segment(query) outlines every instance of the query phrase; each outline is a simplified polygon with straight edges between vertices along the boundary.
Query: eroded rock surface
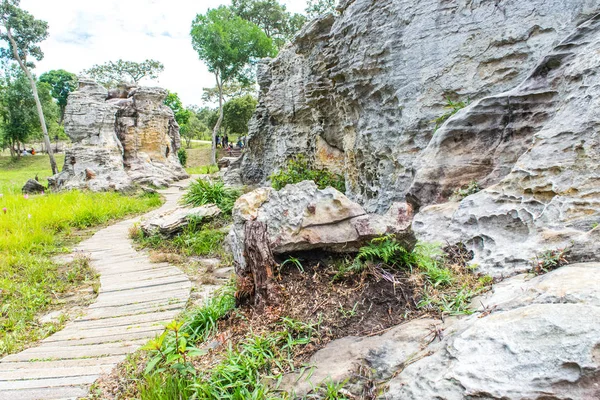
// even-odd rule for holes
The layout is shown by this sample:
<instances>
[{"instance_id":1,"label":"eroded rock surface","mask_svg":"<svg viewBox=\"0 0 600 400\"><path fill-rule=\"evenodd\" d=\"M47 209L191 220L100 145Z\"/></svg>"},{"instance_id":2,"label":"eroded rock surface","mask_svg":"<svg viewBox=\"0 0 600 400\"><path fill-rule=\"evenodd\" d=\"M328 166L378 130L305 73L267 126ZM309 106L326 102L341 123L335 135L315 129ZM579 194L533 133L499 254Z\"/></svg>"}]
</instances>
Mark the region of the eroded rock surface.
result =
<instances>
[{"instance_id":1,"label":"eroded rock surface","mask_svg":"<svg viewBox=\"0 0 600 400\"><path fill-rule=\"evenodd\" d=\"M474 315L445 321L417 320L398 326L382 336L365 338L349 337L331 343L312 357L311 363L315 368L310 373L290 375L284 379L285 389L291 388L301 395L324 382L350 380L350 387L361 388L356 372L360 364L373 373L372 380L390 380L388 390L379 397L383 399L442 399L451 400L474 399L563 399L584 400L600 398L600 299L595 288L600 287L600 263L587 263L568 266L539 277L520 275L505 281L491 293L475 301L471 308L477 311ZM432 333L440 329L442 339Z\"/></svg>"},{"instance_id":2,"label":"eroded rock surface","mask_svg":"<svg viewBox=\"0 0 600 400\"><path fill-rule=\"evenodd\" d=\"M96 191L111 190L126 191L136 183L152 184L156 186L164 186L174 181L186 178L187 174L180 164L176 154L180 146L179 128L170 109L162 104L167 92L159 88L136 88L129 91L127 97L121 96L112 98L104 87L89 79L80 78L80 89L70 95L65 114L65 131L73 143L72 148L66 151L65 163L61 173L51 178L50 182L54 189L84 188Z\"/></svg>"},{"instance_id":3,"label":"eroded rock surface","mask_svg":"<svg viewBox=\"0 0 600 400\"><path fill-rule=\"evenodd\" d=\"M368 212L385 212L392 202L403 200L412 182L418 154L427 147L433 135L435 119L446 112L445 97L472 101L512 89L524 80L551 49L598 9L597 3L589 0L476 1L400 0L347 0L340 3L341 15L335 18L330 14L310 23L276 59L262 63L257 71L260 94L258 110L251 124L248 147L241 170L246 184L264 181L292 155L303 154L317 164L346 174L349 197L363 205ZM532 102L543 101L532 96Z\"/></svg>"}]
</instances>

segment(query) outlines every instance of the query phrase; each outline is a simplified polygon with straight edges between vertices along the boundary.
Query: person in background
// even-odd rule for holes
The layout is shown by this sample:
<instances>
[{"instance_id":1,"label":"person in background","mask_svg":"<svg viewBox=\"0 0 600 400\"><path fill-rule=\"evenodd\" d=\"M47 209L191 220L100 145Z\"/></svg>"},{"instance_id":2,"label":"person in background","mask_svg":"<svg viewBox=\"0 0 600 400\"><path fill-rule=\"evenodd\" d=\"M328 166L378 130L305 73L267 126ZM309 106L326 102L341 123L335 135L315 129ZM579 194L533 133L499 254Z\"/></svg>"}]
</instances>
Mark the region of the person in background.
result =
<instances>
[{"instance_id":1,"label":"person in background","mask_svg":"<svg viewBox=\"0 0 600 400\"><path fill-rule=\"evenodd\" d=\"M218 148L220 144L221 140L220 136L217 135L216 138L216 148Z\"/></svg>"},{"instance_id":2,"label":"person in background","mask_svg":"<svg viewBox=\"0 0 600 400\"><path fill-rule=\"evenodd\" d=\"M223 138L225 147L228 147L229 143L229 139L226 133Z\"/></svg>"},{"instance_id":3,"label":"person in background","mask_svg":"<svg viewBox=\"0 0 600 400\"><path fill-rule=\"evenodd\" d=\"M240 149L244 148L243 147L243 143L241 137L238 139L237 146Z\"/></svg>"},{"instance_id":4,"label":"person in background","mask_svg":"<svg viewBox=\"0 0 600 400\"><path fill-rule=\"evenodd\" d=\"M31 155L36 155L36 152L34 148L32 148L31 151Z\"/></svg>"}]
</instances>

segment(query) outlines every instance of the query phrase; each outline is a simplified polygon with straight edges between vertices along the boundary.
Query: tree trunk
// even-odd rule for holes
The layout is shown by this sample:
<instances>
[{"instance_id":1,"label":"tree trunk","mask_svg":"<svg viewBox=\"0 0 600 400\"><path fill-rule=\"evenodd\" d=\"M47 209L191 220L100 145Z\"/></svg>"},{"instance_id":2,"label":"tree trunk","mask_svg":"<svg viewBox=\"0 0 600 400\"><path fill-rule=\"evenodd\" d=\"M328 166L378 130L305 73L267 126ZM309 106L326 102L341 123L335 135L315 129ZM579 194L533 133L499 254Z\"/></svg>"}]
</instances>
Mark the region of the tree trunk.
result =
<instances>
[{"instance_id":1,"label":"tree trunk","mask_svg":"<svg viewBox=\"0 0 600 400\"><path fill-rule=\"evenodd\" d=\"M45 146L50 160L50 163L53 174L58 174L58 169L51 147L50 141L43 111L37 89L36 83L31 73L19 55L18 52L16 43L12 35L10 28L7 28L7 35L13 51L13 55L26 75L30 83L33 93L34 101L35 99L38 114L43 133Z\"/></svg>"},{"instance_id":2,"label":"tree trunk","mask_svg":"<svg viewBox=\"0 0 600 400\"><path fill-rule=\"evenodd\" d=\"M254 299L254 304L257 308L262 309L266 306L274 302L276 295L273 280L273 269L276 264L267 237L267 227L265 223L253 220L246 222L245 229L245 249L244 256L246 263L246 269L236 271L238 275L239 292L244 292L244 297Z\"/></svg>"},{"instance_id":3,"label":"tree trunk","mask_svg":"<svg viewBox=\"0 0 600 400\"><path fill-rule=\"evenodd\" d=\"M212 165L216 165L217 162L216 157L216 137L222 123L224 115L223 106L223 84L220 79L218 72L215 72L216 83L218 88L219 94L219 117L214 127L213 131L212 140L211 163Z\"/></svg>"}]
</instances>

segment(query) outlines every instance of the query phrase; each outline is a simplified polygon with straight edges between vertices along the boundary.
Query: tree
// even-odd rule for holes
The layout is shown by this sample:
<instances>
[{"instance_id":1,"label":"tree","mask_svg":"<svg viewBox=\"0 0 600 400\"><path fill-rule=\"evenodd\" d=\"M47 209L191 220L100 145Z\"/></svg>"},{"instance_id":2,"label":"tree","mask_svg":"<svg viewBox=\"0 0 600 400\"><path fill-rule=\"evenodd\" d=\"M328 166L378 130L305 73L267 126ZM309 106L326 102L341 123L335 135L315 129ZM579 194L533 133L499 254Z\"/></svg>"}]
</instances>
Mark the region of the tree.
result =
<instances>
[{"instance_id":1,"label":"tree","mask_svg":"<svg viewBox=\"0 0 600 400\"><path fill-rule=\"evenodd\" d=\"M64 118L65 109L66 107L69 94L77 89L77 76L74 74L61 69L57 70L53 70L45 73L40 76L39 81L47 83L51 86L51 91L52 97L56 100L60 110L60 115L59 124L62 125Z\"/></svg>"},{"instance_id":2,"label":"tree","mask_svg":"<svg viewBox=\"0 0 600 400\"><path fill-rule=\"evenodd\" d=\"M272 39L277 48L280 49L300 30L306 21L306 17L300 14L292 14L286 10L286 6L281 4L278 0L233 0L231 8L236 15L259 26L265 33L268 37Z\"/></svg>"},{"instance_id":3,"label":"tree","mask_svg":"<svg viewBox=\"0 0 600 400\"><path fill-rule=\"evenodd\" d=\"M256 90L253 84L244 84L237 82L231 82L231 83L223 85L223 97L225 102L233 98L255 93ZM219 92L218 88L214 87L212 88L203 88L202 100L207 103L211 103L218 102L219 96Z\"/></svg>"},{"instance_id":4,"label":"tree","mask_svg":"<svg viewBox=\"0 0 600 400\"><path fill-rule=\"evenodd\" d=\"M177 93L169 92L167 96L164 101L164 104L173 110L175 119L180 127L180 133L182 137L186 140L186 144L189 149L191 146L191 141L194 136L192 129L188 125L191 117L195 116L194 112L184 107Z\"/></svg>"},{"instance_id":5,"label":"tree","mask_svg":"<svg viewBox=\"0 0 600 400\"><path fill-rule=\"evenodd\" d=\"M308 0L307 7L305 11L307 15L311 20L323 14L328 13L333 13L335 12L337 0Z\"/></svg>"},{"instance_id":6,"label":"tree","mask_svg":"<svg viewBox=\"0 0 600 400\"><path fill-rule=\"evenodd\" d=\"M198 15L192 24L191 34L193 47L198 53L200 59L205 62L210 72L214 74L219 94L219 117L213 129L211 160L214 165L216 162L216 136L223 120L223 85L233 82L247 83L251 81L251 71L249 66L254 64L257 59L274 55L276 50L271 39L254 23L247 21L236 15L228 7L222 6L216 9L209 9L205 15Z\"/></svg>"},{"instance_id":7,"label":"tree","mask_svg":"<svg viewBox=\"0 0 600 400\"><path fill-rule=\"evenodd\" d=\"M48 25L45 21L37 20L30 14L26 11L19 8L20 0L3 0L0 6L0 24L3 28L0 33L0 39L3 39L8 45L8 49L2 48L0 54L3 58L14 59L26 75L32 90L37 112L50 162L51 167L53 174L57 174L58 170L51 146L42 106L39 97L36 83L29 69L35 66L30 62L28 62L28 57L30 56L39 61L43 58L43 53L37 44L46 39L48 35Z\"/></svg>"},{"instance_id":8,"label":"tree","mask_svg":"<svg viewBox=\"0 0 600 400\"><path fill-rule=\"evenodd\" d=\"M257 101L254 97L247 95L246 96L234 98L227 102L224 106L224 127L231 132L239 134L248 134L248 123L253 114L256 109Z\"/></svg>"},{"instance_id":9,"label":"tree","mask_svg":"<svg viewBox=\"0 0 600 400\"><path fill-rule=\"evenodd\" d=\"M110 61L101 65L95 65L91 68L83 71L83 73L88 75L100 83L107 87L113 87L121 83L125 83L137 85L144 78L154 79L158 78L159 74L164 71L164 65L157 60L148 59L141 63L119 59L115 62Z\"/></svg>"},{"instance_id":10,"label":"tree","mask_svg":"<svg viewBox=\"0 0 600 400\"><path fill-rule=\"evenodd\" d=\"M0 141L4 147L10 148L13 156L21 154L18 150L16 155L13 149L20 150L20 145L31 139L39 139L43 136L36 109L36 103L26 75L19 68L9 67L5 71L0 98L0 112L1 126ZM51 87L48 83L38 82L39 97L42 104L43 111L48 120L53 122L49 127L51 132L56 132L58 128L56 118L59 112L57 104L53 101L50 93Z\"/></svg>"}]
</instances>

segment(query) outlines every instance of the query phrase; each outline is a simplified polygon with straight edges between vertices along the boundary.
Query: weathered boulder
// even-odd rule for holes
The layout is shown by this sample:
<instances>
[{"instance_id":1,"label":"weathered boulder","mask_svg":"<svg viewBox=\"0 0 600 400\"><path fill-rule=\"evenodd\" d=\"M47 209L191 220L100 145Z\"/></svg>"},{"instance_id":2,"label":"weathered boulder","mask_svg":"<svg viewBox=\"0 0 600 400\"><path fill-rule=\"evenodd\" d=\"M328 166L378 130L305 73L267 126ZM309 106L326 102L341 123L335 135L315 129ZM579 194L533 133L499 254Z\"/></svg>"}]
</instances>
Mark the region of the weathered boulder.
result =
<instances>
[{"instance_id":1,"label":"weathered boulder","mask_svg":"<svg viewBox=\"0 0 600 400\"><path fill-rule=\"evenodd\" d=\"M29 194L36 194L44 192L47 189L43 185L36 180L30 178L22 188L22 193Z\"/></svg>"},{"instance_id":2,"label":"weathered boulder","mask_svg":"<svg viewBox=\"0 0 600 400\"><path fill-rule=\"evenodd\" d=\"M191 208L180 207L166 212L151 218L142 222L140 227L147 236L161 235L166 237L170 237L181 231L189 225L190 221L195 220L209 221L220 214L221 210L215 205L210 204L201 207Z\"/></svg>"},{"instance_id":3,"label":"weathered boulder","mask_svg":"<svg viewBox=\"0 0 600 400\"><path fill-rule=\"evenodd\" d=\"M311 22L277 58L260 64L258 70L260 93L258 109L251 123L247 149L241 169L245 183L261 183L295 154L303 154L318 165L345 173L349 198L363 205L366 211L384 213L393 202L403 201L412 183L418 154L427 147L434 133L434 120L446 112L446 97L473 101L512 89L527 77L542 57L577 26L598 11L598 3L588 0L475 1L403 0L346 0L339 3L340 16L327 15Z\"/></svg>"},{"instance_id":4,"label":"weathered boulder","mask_svg":"<svg viewBox=\"0 0 600 400\"><path fill-rule=\"evenodd\" d=\"M233 211L234 225L229 235L229 241L234 253L235 261L241 266L245 265L243 254L245 232L244 228L246 221L257 220L266 223L271 250L276 254L317 249L329 251L352 251L369 239L389 233L403 234L409 230L412 217L412 208L406 204L396 204L387 215L367 215L363 208L332 187L320 190L313 181L305 181L294 185L288 185L279 191L265 186L242 196L237 200Z\"/></svg>"},{"instance_id":5,"label":"weathered boulder","mask_svg":"<svg viewBox=\"0 0 600 400\"><path fill-rule=\"evenodd\" d=\"M65 162L62 172L49 180L52 187L56 190L78 188L84 188L96 191L111 190L128 190L136 183L148 183L159 187L184 178L188 175L180 164L176 154L180 146L179 130L171 110L162 104L167 92L163 89L155 88L138 88L128 91L128 97L121 95L115 98L111 97L105 88L90 79L80 78L78 91L71 93L65 113L65 131L72 141L74 146L66 151Z\"/></svg>"},{"instance_id":6,"label":"weathered boulder","mask_svg":"<svg viewBox=\"0 0 600 400\"><path fill-rule=\"evenodd\" d=\"M478 311L473 315L444 321L417 320L398 326L382 336L361 338L349 337L332 342L313 356L310 363L315 367L311 373L290 375L283 380L285 388L295 390L301 395L327 381L357 380L356 367L363 364L374 374L370 379L389 381L388 391L380 396L386 399L436 399L459 400L472 398L521 400L526 399L565 399L582 400L600 398L600 298L596 290L600 285L600 263L589 263L567 266L546 275L536 277L521 275L506 280L492 292L475 301L471 308Z\"/></svg>"}]
</instances>

